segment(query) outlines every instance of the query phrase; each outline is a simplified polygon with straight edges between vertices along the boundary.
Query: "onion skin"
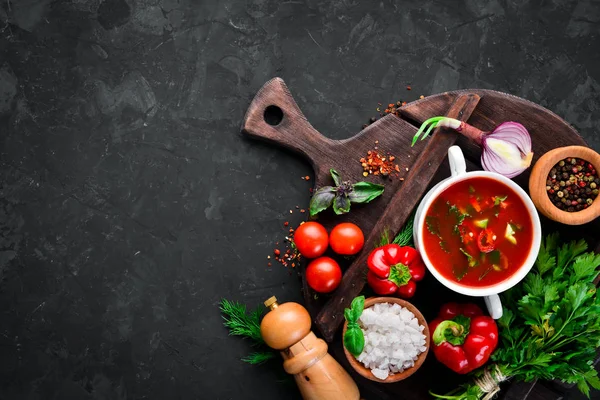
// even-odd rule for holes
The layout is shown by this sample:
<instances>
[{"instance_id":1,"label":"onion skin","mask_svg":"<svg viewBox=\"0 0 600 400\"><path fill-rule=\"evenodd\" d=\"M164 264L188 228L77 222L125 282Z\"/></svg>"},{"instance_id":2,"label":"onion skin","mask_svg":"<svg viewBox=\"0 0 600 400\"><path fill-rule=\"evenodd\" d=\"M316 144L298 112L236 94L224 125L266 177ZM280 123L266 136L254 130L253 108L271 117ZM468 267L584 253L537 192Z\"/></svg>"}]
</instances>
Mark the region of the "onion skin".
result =
<instances>
[{"instance_id":1,"label":"onion skin","mask_svg":"<svg viewBox=\"0 0 600 400\"><path fill-rule=\"evenodd\" d=\"M525 127L521 124L514 122L504 122L498 126L490 133L486 134L481 137L482 154L481 159L481 163L484 169L488 171L495 172L510 178L517 176L527 169L531 164L533 156L531 149L531 138ZM518 150L521 159L507 158L496 152L487 142L491 138L504 142L512 150Z\"/></svg>"}]
</instances>

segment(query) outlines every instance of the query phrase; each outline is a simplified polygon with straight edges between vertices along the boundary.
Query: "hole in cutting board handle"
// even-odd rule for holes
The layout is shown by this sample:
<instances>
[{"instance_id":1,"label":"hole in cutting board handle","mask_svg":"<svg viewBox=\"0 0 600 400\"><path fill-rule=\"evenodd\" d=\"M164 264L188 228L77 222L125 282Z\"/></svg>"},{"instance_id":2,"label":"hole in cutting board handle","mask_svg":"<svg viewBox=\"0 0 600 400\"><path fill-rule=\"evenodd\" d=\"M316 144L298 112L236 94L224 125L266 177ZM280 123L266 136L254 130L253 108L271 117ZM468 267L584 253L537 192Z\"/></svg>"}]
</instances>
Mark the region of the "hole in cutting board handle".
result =
<instances>
[{"instance_id":1,"label":"hole in cutting board handle","mask_svg":"<svg viewBox=\"0 0 600 400\"><path fill-rule=\"evenodd\" d=\"M265 109L264 114L264 119L266 123L272 126L276 126L279 125L283 118L283 112L281 108L272 104Z\"/></svg>"}]
</instances>

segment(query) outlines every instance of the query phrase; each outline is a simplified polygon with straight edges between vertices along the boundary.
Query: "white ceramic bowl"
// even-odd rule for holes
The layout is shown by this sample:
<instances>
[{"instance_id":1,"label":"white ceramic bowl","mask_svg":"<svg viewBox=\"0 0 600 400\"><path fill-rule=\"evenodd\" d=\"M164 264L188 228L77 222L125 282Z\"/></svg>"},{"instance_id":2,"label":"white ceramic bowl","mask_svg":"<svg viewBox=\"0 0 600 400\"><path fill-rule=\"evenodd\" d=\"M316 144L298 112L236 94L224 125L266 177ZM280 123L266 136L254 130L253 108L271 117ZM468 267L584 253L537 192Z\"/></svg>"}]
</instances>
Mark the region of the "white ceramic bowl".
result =
<instances>
[{"instance_id":1,"label":"white ceramic bowl","mask_svg":"<svg viewBox=\"0 0 600 400\"><path fill-rule=\"evenodd\" d=\"M502 306L498 294L511 288L523 279L532 268L538 255L542 236L540 220L535 206L525 191L510 179L494 172L480 171L466 172L466 165L463 153L458 146L451 146L448 152L451 172L451 176L439 183L425 195L416 211L413 235L415 245L420 252L424 262L431 274L443 285L454 291L468 296L485 297L485 301L491 316L496 319L502 317ZM523 265L509 278L495 285L481 288L465 286L444 277L434 268L430 259L424 250L423 241L423 232L426 212L437 197L449 187L458 182L477 177L483 177L493 179L504 184L513 190L521 199L529 213L533 228L533 241L528 255Z\"/></svg>"}]
</instances>

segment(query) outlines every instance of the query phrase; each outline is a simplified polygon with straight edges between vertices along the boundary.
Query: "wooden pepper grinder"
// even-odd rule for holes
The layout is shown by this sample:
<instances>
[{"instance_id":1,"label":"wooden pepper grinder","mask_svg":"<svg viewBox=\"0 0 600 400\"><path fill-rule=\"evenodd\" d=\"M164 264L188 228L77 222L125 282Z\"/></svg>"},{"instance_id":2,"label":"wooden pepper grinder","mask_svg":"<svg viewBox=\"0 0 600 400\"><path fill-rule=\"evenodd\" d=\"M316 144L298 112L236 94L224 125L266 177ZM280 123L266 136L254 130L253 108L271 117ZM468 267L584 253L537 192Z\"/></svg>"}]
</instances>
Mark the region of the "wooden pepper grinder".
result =
<instances>
[{"instance_id":1,"label":"wooden pepper grinder","mask_svg":"<svg viewBox=\"0 0 600 400\"><path fill-rule=\"evenodd\" d=\"M293 375L302 395L304 400L358 400L360 396L358 388L350 376L332 356L328 354L328 345L311 331L311 318L306 309L298 303L290 302L279 305L275 297L271 297L263 303L270 310L262 320L260 328L262 337L268 346L280 351L284 361L284 368L287 373Z\"/></svg>"}]
</instances>

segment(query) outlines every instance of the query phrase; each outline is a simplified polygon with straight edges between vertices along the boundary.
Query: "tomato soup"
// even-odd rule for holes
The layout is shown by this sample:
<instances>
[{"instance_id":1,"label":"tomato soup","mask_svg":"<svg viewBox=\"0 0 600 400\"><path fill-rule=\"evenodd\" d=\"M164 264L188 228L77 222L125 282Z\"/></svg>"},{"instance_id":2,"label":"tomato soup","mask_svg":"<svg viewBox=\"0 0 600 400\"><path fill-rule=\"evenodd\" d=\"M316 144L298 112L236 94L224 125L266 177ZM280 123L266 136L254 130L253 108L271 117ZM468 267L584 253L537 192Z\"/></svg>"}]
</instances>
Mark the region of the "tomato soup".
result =
<instances>
[{"instance_id":1,"label":"tomato soup","mask_svg":"<svg viewBox=\"0 0 600 400\"><path fill-rule=\"evenodd\" d=\"M476 177L456 183L449 187L436 198L427 211L423 228L423 247L435 269L447 279L468 287L488 287L499 283L511 277L525 262L533 243L533 224L527 208L521 199L511 188L496 180L484 177Z\"/></svg>"}]
</instances>

